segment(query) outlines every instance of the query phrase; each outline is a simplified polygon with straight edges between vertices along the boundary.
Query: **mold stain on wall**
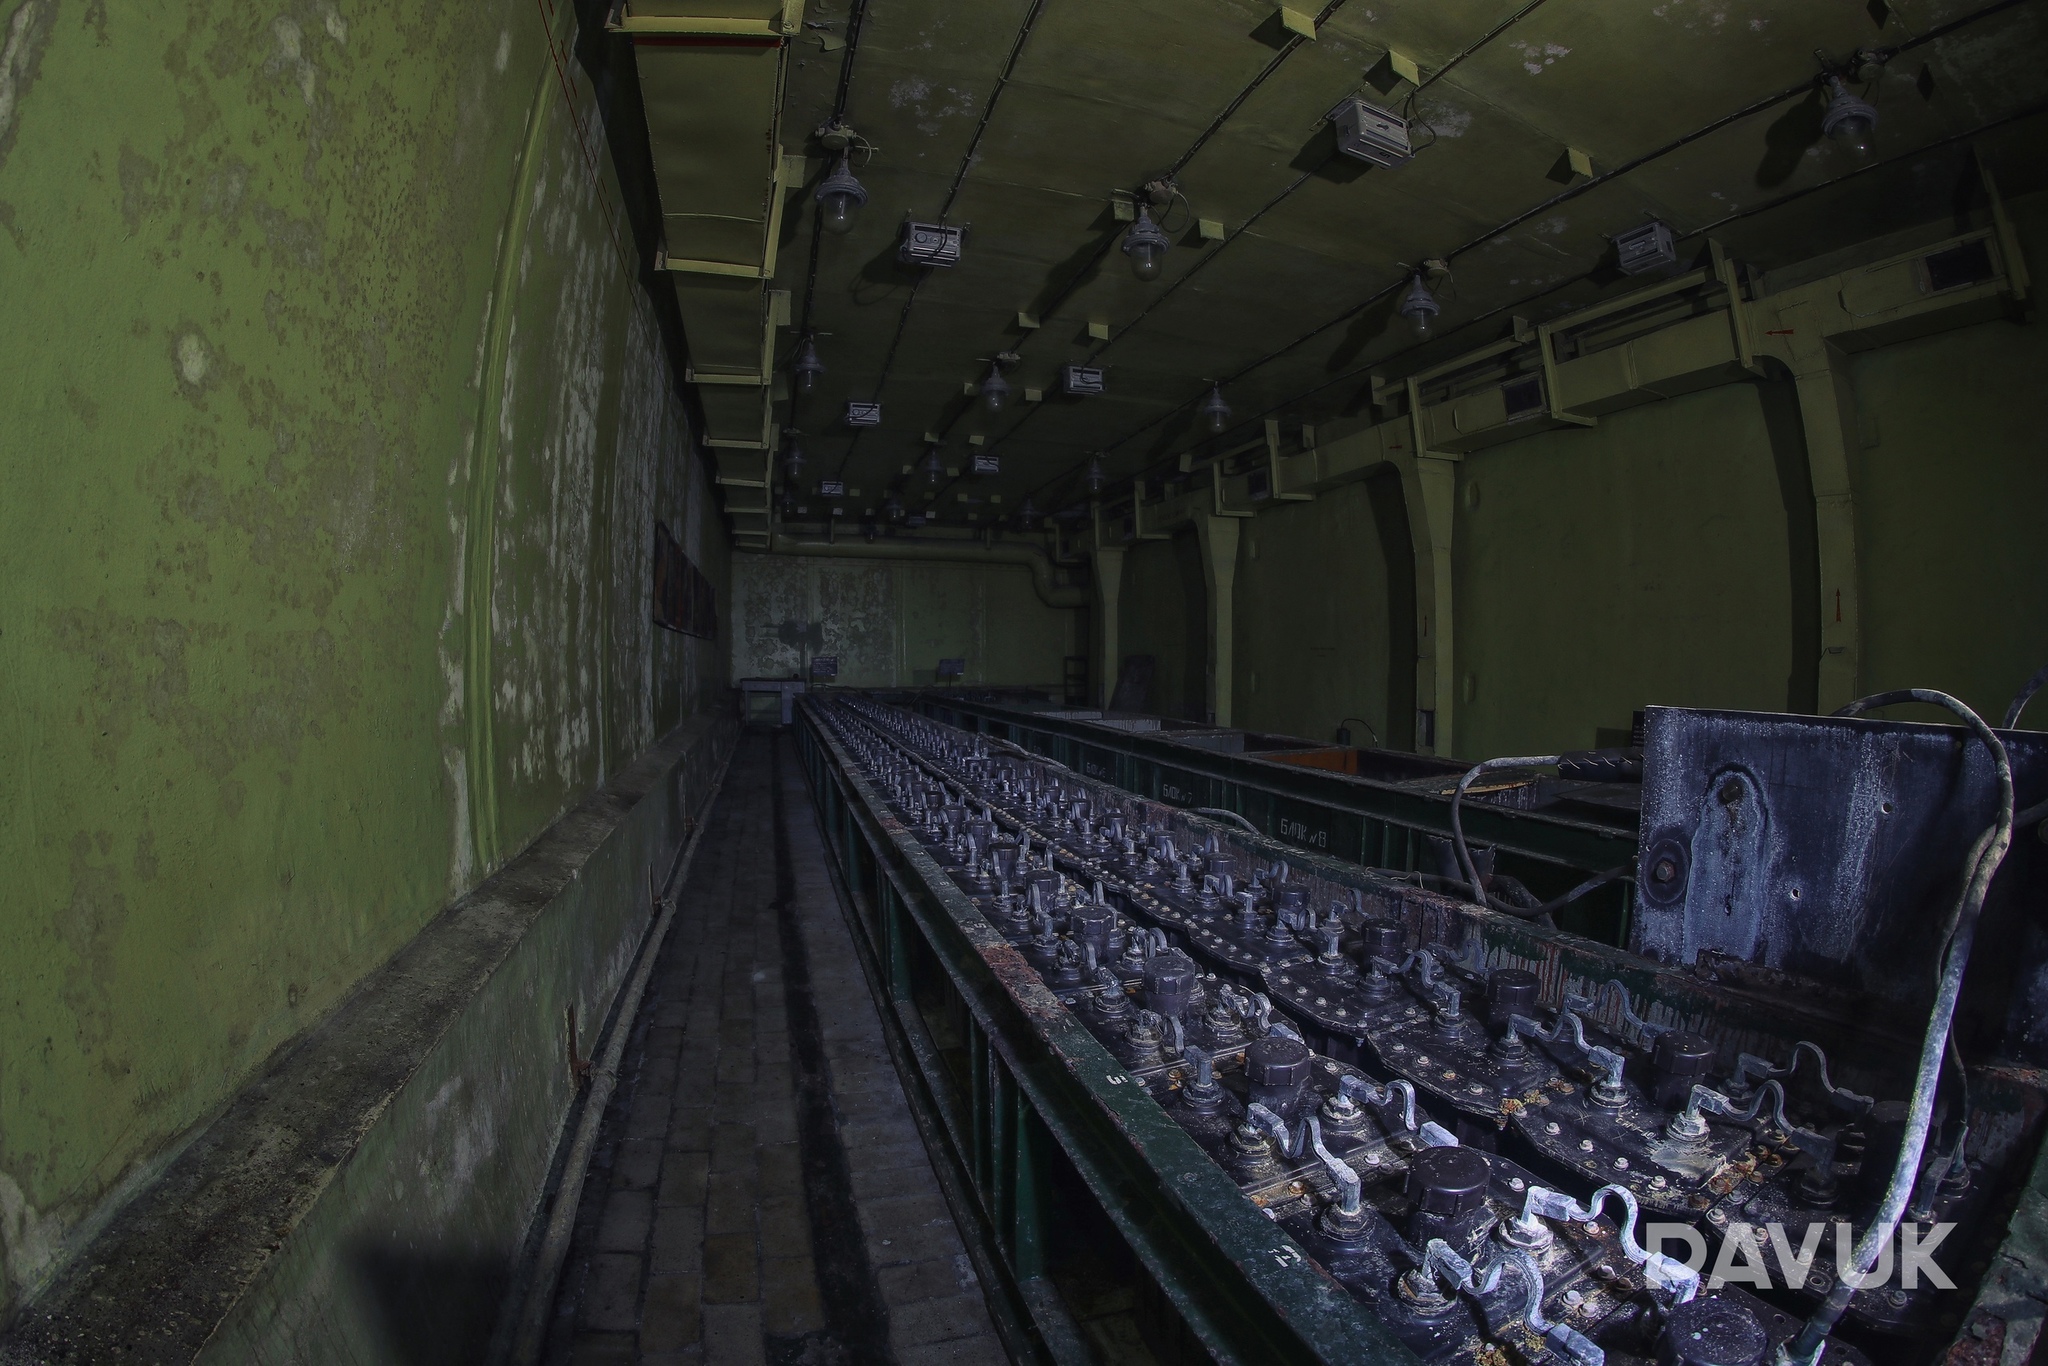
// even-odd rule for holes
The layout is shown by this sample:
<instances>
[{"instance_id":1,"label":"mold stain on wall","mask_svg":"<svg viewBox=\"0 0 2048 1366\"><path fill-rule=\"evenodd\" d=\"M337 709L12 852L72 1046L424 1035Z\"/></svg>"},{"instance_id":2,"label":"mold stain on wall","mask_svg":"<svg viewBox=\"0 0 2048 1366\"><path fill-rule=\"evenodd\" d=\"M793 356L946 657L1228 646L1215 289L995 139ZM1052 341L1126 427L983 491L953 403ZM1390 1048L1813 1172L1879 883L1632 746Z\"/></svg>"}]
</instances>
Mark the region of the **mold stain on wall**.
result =
<instances>
[{"instance_id":1,"label":"mold stain on wall","mask_svg":"<svg viewBox=\"0 0 2048 1366\"><path fill-rule=\"evenodd\" d=\"M591 80L577 68L572 13L504 3L475 8L289 0L269 12L213 3L119 9L23 0L0 8L0 248L10 307L0 358L16 400L0 449L9 489L0 544L0 847L16 875L0 937L9 990L0 1018L0 1317L41 1281L102 1213L263 1062L437 912L723 685L724 646L656 632L645 608L654 519L665 519L716 582L725 574L723 537L617 202Z\"/></svg>"}]
</instances>

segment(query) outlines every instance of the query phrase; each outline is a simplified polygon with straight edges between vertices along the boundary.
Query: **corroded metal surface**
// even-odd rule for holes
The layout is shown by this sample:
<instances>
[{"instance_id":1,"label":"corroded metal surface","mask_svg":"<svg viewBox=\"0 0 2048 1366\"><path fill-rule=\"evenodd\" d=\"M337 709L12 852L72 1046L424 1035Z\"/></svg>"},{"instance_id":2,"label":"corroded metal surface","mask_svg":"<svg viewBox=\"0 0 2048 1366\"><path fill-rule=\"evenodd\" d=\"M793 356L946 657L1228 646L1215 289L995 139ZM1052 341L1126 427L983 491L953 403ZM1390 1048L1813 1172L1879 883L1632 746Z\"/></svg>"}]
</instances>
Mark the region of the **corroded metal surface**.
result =
<instances>
[{"instance_id":1,"label":"corroded metal surface","mask_svg":"<svg viewBox=\"0 0 2048 1366\"><path fill-rule=\"evenodd\" d=\"M1246 1045L1264 1030L1303 1037L1323 1058L1325 1116L1343 1076L1387 1102L1384 1078L1412 1084L1423 1109L1476 1145L1515 1151L1547 1182L1584 1197L1600 1184L1623 1187L1646 1213L1692 1225L1711 1248L1752 1223L1821 1230L1862 1217L1876 1191L1858 1174L1865 1147L1883 1141L1870 1097L1896 1094L1910 1041L1841 1012L1842 996L1804 1005L1553 931L1122 793L1022 752L844 700L818 708L882 774L864 793L890 811L891 832L922 876L976 912L969 938L1001 987L1056 1033L1058 1008L1098 1039L1264 1210L1355 1293L1357 1265L1316 1242L1336 1190L1319 1164L1247 1170L1244 1131L1186 1111L1200 1044L1242 1117L1255 1078ZM1927 1219L1959 1221L1968 1244L1985 1247L2002 1200L2002 1174L2038 1140L2042 1096L2027 1069L1976 1067L1969 1179L1930 1193ZM1895 1279L1857 1293L1851 1308L1851 1337L1888 1342L1886 1356L1926 1342L1954 1317L1953 1296L1900 1288ZM1202 969L1196 1001L1258 1003L1237 1035L1219 1035L1215 1008L1159 1017L1143 965L1170 943ZM1414 1141L1381 1110L1376 1116L1389 1156L1353 1168L1398 1172ZM1818 1043L1834 1064L1825 1094L1797 1072L1795 1042ZM1666 1077L1660 1040L1688 1038L1701 1061ZM1802 1285L1767 1246L1764 1261L1798 1295L1828 1288L1818 1271ZM1511 1025L1493 988L1525 981ZM1696 1114L1703 1090L1722 1107Z\"/></svg>"}]
</instances>

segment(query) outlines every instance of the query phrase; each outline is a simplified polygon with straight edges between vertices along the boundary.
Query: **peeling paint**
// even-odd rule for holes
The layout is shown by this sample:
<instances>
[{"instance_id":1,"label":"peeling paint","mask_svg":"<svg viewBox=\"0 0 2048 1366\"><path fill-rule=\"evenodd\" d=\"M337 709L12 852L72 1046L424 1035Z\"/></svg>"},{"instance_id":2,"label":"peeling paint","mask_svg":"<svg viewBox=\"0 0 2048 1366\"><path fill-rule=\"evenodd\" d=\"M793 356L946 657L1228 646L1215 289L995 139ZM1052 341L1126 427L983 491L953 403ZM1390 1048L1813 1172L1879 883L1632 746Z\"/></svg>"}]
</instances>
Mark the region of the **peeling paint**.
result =
<instances>
[{"instance_id":1,"label":"peeling paint","mask_svg":"<svg viewBox=\"0 0 2048 1366\"><path fill-rule=\"evenodd\" d=\"M646 618L653 520L663 518L722 583L726 545L638 270L619 255L592 170L610 162L580 139L605 123L585 79L572 118L535 9L506 8L502 23L383 1L293 0L256 14L221 1L134 10L62 25L50 0L24 0L0 18L0 213L19 254L0 360L26 400L9 411L7 531L0 538L0 711L0 855L14 871L18 912L0 932L19 998L0 1024L8 1092L0 1108L0 1319L120 1191L494 863L478 849L515 850L684 717L710 704L725 676L725 644L658 633ZM486 1135L454 1129L451 1161L484 1160ZM41 105L93 108L93 119L44 122Z\"/></svg>"}]
</instances>

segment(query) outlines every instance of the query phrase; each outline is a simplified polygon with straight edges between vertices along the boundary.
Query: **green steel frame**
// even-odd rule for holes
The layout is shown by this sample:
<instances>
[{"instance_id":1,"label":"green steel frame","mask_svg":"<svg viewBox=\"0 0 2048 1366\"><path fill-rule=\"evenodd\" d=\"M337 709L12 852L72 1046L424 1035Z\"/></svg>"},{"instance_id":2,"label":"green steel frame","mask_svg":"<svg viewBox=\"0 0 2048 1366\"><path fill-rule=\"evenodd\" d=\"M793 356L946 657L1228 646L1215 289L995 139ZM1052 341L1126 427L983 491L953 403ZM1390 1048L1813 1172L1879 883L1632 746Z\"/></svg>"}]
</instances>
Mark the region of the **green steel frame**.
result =
<instances>
[{"instance_id":1,"label":"green steel frame","mask_svg":"<svg viewBox=\"0 0 2048 1366\"><path fill-rule=\"evenodd\" d=\"M1138 1346L1161 1362L1414 1362L1415 1358L1358 1303L1315 1268L1068 1012L893 818L836 739L818 724L805 700L799 727L804 764L838 885L898 1063L980 1273L991 1287L999 1327L1018 1361L1081 1361L1097 1355L1142 1361ZM1122 1297L1089 1294L1103 1289L1103 1267L1123 1279Z\"/></svg>"},{"instance_id":2,"label":"green steel frame","mask_svg":"<svg viewBox=\"0 0 2048 1366\"><path fill-rule=\"evenodd\" d=\"M1290 1362L1415 1362L1368 1311L1324 1278L1071 1015L894 818L805 698L797 725L808 782L824 828L832 871L907 1094L1011 1352L1018 1361ZM1366 889L1433 942L1458 943L1475 932L1486 954L1581 994L1607 980L1621 983L1644 1013L1711 1035L1735 1050L1783 1053L1798 1039L1815 1039L1841 1060L1843 1084L1896 1089L1910 1041L1868 1019L1843 1017L1817 1002L1766 998L1591 941L1420 891L1344 860L1291 853L1278 840L1216 829L1260 858L1288 856L1304 874ZM2048 1148L2035 1156L2006 1237L1954 1340L1972 1349L1987 1341L2031 1345L2041 1333L2048 1288ZM2033 1147L2048 1081L2035 1069L1995 1063L1970 1068L1977 1107L2000 1154Z\"/></svg>"}]
</instances>

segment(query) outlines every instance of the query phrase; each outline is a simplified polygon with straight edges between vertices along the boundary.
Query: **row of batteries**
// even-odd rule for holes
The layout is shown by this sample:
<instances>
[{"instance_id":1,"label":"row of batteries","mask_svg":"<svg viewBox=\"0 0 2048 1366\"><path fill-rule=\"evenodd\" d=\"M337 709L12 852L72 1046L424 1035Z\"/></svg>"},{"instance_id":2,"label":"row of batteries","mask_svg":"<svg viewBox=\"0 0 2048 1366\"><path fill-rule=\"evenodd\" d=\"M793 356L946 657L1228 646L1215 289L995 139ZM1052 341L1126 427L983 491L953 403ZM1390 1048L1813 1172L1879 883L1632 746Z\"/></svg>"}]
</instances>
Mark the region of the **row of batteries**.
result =
<instances>
[{"instance_id":1,"label":"row of batteries","mask_svg":"<svg viewBox=\"0 0 2048 1366\"><path fill-rule=\"evenodd\" d=\"M1906 1107L1834 1087L1819 1049L1804 1043L1783 1068L1744 1054L1732 1075L1708 1086L1716 1051L1705 1038L1638 1019L1618 983L1603 988L1624 1024L1617 1034L1585 1024L1597 1002L1572 998L1544 1013L1535 974L1409 947L1403 925L1365 915L1360 901L1319 911L1284 862L1247 869L1211 835L1200 850L1177 848L1171 832L1136 825L1123 800L1043 760L989 753L987 741L861 697L840 697L820 711L906 829L1067 1006L1238 1185L1425 1362L1514 1354L1587 1366L1655 1358L1670 1366L1757 1366L1797 1330L1793 1309L1828 1291L1838 1238L1868 1220L1897 1156ZM1935 1329L1937 1283L1904 1284L1907 1259L1894 1258L1890 1273L1853 1296L1847 1326L1862 1345L1831 1339L1823 1362L1857 1366L1897 1356ZM1936 1156L1907 1214L1913 1231L1980 1216L1984 1200L1968 1163ZM1741 1237L1736 1262L1776 1291L1712 1284L1705 1253ZM1798 1074L1824 1114L1803 1126L1786 1113L1787 1084ZM1692 1255L1680 1260L1642 1242L1645 1232L1680 1232ZM1490 1150L1516 1146L1528 1167Z\"/></svg>"}]
</instances>

